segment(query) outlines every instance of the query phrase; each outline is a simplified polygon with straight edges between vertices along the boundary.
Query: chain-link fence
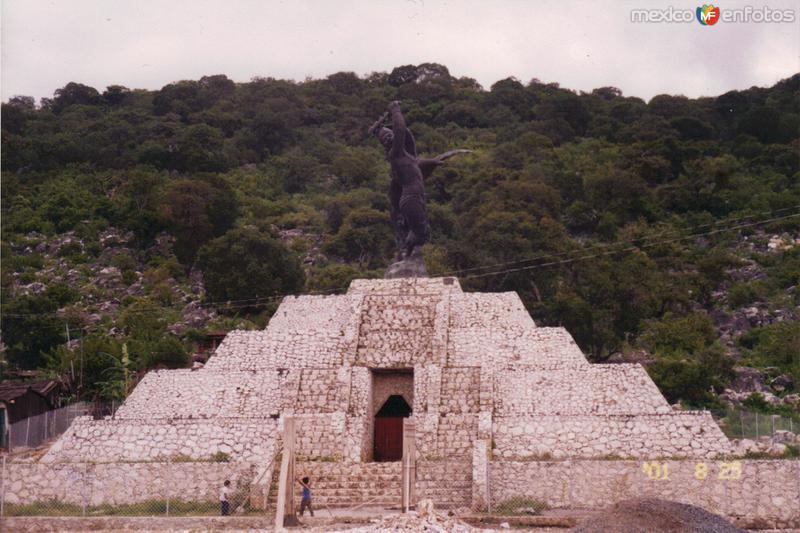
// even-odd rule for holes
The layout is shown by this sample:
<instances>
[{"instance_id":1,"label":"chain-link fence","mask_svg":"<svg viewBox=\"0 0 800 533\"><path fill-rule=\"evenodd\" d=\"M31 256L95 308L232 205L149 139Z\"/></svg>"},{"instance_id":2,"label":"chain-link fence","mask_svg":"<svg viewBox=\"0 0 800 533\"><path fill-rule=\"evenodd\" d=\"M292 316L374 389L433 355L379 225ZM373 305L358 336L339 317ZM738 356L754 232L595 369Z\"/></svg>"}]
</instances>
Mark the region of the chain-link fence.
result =
<instances>
[{"instance_id":1,"label":"chain-link fence","mask_svg":"<svg viewBox=\"0 0 800 533\"><path fill-rule=\"evenodd\" d=\"M800 420L791 417L740 410L732 410L727 412L721 424L729 438L740 438L757 439L761 437L772 437L779 431L800 432Z\"/></svg>"},{"instance_id":2,"label":"chain-link fence","mask_svg":"<svg viewBox=\"0 0 800 533\"><path fill-rule=\"evenodd\" d=\"M35 447L65 432L71 423L76 417L88 415L100 416L105 415L113 415L117 407L116 403L101 404L81 402L77 402L58 409L51 410L40 414L23 419L9 425L3 442L8 451L13 451L17 448L28 448Z\"/></svg>"},{"instance_id":3,"label":"chain-link fence","mask_svg":"<svg viewBox=\"0 0 800 533\"><path fill-rule=\"evenodd\" d=\"M269 506L269 491L274 490L273 475L273 462L267 463L175 461L127 463L58 463L12 462L3 456L0 483L0 517L25 516L129 517L176 516L245 516L262 515L275 510Z\"/></svg>"},{"instance_id":4,"label":"chain-link fence","mask_svg":"<svg viewBox=\"0 0 800 533\"><path fill-rule=\"evenodd\" d=\"M489 509L492 514L507 516L533 516L540 515L551 507L546 502L536 499L523 496L513 496L499 502L495 502Z\"/></svg>"},{"instance_id":5,"label":"chain-link fence","mask_svg":"<svg viewBox=\"0 0 800 533\"><path fill-rule=\"evenodd\" d=\"M516 482L516 476L496 475L504 470L502 465L492 461L486 461L485 483L486 501L481 510L490 515L499 516L535 516L543 514L552 507L543 498L530 496L529 487L521 483L512 490L509 490L509 483L504 483L512 476ZM571 495L571 486L566 489ZM568 484L571 483L571 477L568 477ZM564 492L565 488L561 486L561 492ZM567 497L563 493L561 497Z\"/></svg>"}]
</instances>

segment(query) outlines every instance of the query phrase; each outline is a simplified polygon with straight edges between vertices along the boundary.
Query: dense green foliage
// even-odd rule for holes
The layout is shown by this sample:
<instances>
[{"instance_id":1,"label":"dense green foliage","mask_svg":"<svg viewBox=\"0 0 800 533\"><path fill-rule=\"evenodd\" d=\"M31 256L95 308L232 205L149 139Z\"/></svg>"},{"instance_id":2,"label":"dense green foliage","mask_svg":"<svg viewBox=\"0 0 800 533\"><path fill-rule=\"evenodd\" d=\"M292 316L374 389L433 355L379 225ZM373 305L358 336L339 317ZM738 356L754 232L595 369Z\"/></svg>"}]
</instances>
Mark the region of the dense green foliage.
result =
<instances>
[{"instance_id":1,"label":"dense green foliage","mask_svg":"<svg viewBox=\"0 0 800 533\"><path fill-rule=\"evenodd\" d=\"M388 169L379 146L365 131L393 99L399 99L423 155L463 146L476 152L449 161L427 181L432 238L425 253L431 274L458 272L466 290L516 290L540 325L564 325L595 362L637 346L647 347L658 359L650 370L671 400L707 403L709 389L725 384L737 349L761 365L779 365L797 376L797 331L773 325L754 330L734 347L720 345L711 316L760 301L772 308L796 308L799 267L797 248L766 250L762 239L799 228L797 217L727 232L734 225L793 213L800 200L799 170L800 74L767 87L696 99L662 94L646 102L609 86L582 94L534 80L526 84L510 77L485 90L470 78L453 78L442 65L425 64L362 77L346 72L300 83L261 77L240 85L220 75L173 83L153 92L113 86L102 92L73 82L36 107L30 97L16 97L2 105L3 337L11 364L29 368L43 365L42 355L64 342L63 322L51 313L70 304L67 294L23 295L18 286L41 278L30 241L72 230L88 244L60 251L73 269L104 258L97 236L109 226L134 233L137 247L115 265L130 285L142 263L145 297L123 299L117 315L90 328L128 343L132 360L143 369L167 357L157 345L176 309L171 287L186 283L191 266L204 270L209 300L240 300L290 292L340 289L356 276L377 276L393 256L387 197ZM748 260L765 271L758 279L735 279L729 274ZM170 250L148 253L162 231L175 237ZM284 230L301 230L302 237L284 245L274 240ZM313 254L302 273L299 260ZM73 324L86 327L78 312ZM84 295L100 288L80 288Z\"/></svg>"},{"instance_id":2,"label":"dense green foliage","mask_svg":"<svg viewBox=\"0 0 800 533\"><path fill-rule=\"evenodd\" d=\"M198 263L204 274L207 292L211 299L218 302L233 301L248 303L260 298L272 297L300 292L303 288L304 276L299 261L289 253L280 242L251 228L234 229L205 245L200 251Z\"/></svg>"}]
</instances>

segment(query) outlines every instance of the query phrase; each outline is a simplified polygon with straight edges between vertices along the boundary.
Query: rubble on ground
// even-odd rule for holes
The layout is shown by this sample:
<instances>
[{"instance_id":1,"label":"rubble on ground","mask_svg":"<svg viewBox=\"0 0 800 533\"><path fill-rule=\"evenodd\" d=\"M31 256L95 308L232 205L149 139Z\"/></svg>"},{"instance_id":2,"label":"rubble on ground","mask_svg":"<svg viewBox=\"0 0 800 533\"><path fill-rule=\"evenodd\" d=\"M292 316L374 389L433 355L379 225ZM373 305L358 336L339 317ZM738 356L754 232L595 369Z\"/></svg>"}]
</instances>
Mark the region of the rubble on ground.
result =
<instances>
[{"instance_id":1,"label":"rubble on ground","mask_svg":"<svg viewBox=\"0 0 800 533\"><path fill-rule=\"evenodd\" d=\"M455 518L434 510L432 500L423 500L418 503L419 512L413 511L388 515L380 519L374 519L370 524L350 529L344 529L339 531L349 533L366 533L390 531L401 532L454 533L473 533L494 531L473 527Z\"/></svg>"}]
</instances>

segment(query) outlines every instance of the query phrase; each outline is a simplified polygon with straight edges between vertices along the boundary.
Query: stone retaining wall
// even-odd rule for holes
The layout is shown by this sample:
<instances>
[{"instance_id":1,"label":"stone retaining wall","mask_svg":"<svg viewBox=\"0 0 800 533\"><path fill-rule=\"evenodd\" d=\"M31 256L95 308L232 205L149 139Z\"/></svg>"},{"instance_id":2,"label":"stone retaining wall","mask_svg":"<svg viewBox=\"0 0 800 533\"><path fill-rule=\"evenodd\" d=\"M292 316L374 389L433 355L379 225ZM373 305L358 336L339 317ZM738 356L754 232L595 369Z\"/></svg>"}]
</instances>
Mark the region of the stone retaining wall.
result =
<instances>
[{"instance_id":1,"label":"stone retaining wall","mask_svg":"<svg viewBox=\"0 0 800 533\"><path fill-rule=\"evenodd\" d=\"M436 507L470 507L472 497L472 456L452 457L447 459L434 461L428 460L418 460L416 464L416 499L431 499Z\"/></svg>"},{"instance_id":2,"label":"stone retaining wall","mask_svg":"<svg viewBox=\"0 0 800 533\"><path fill-rule=\"evenodd\" d=\"M260 331L233 331L228 334L205 367L214 370L267 370L290 367L336 367L348 362L347 355L354 352L358 334L358 321L361 299L348 295L331 296L312 296L286 297L271 319L267 328Z\"/></svg>"},{"instance_id":3,"label":"stone retaining wall","mask_svg":"<svg viewBox=\"0 0 800 533\"><path fill-rule=\"evenodd\" d=\"M558 459L569 457L583 458L612 456L624 458L679 457L702 457L709 458L732 453L732 446L708 412L672 412L663 414L626 416L583 415L579 416L537 415L522 417L494 417L493 426L494 454L505 459L540 458L547 456Z\"/></svg>"},{"instance_id":4,"label":"stone retaining wall","mask_svg":"<svg viewBox=\"0 0 800 533\"><path fill-rule=\"evenodd\" d=\"M493 506L515 497L527 497L557 508L597 508L630 498L655 497L699 506L710 511L734 519L740 526L785 528L800 526L800 460L752 460L706 461L699 460L629 461L572 460L547 462L525 461L491 461L489 465L489 492Z\"/></svg>"},{"instance_id":5,"label":"stone retaining wall","mask_svg":"<svg viewBox=\"0 0 800 533\"><path fill-rule=\"evenodd\" d=\"M585 366L589 365L576 343L564 328L539 328L533 325L525 327L518 325L507 325L499 316L494 324L483 327L456 327L451 324L448 334L448 364L455 366L485 366L490 365L500 368L507 368L519 364L559 364L563 366L578 365ZM455 310L451 300L451 314Z\"/></svg>"},{"instance_id":6,"label":"stone retaining wall","mask_svg":"<svg viewBox=\"0 0 800 533\"><path fill-rule=\"evenodd\" d=\"M344 411L325 414L307 414L295 415L296 447L295 451L298 456L307 459L332 459L341 460L346 454L347 442L345 438L346 430L346 419Z\"/></svg>"},{"instance_id":7,"label":"stone retaining wall","mask_svg":"<svg viewBox=\"0 0 800 533\"><path fill-rule=\"evenodd\" d=\"M276 419L233 418L162 420L109 419L96 421L88 417L80 417L75 419L69 428L40 460L45 463L60 462L93 461L150 461L178 457L200 460L208 459L219 452L227 454L235 461L260 461L271 456L278 436Z\"/></svg>"},{"instance_id":8,"label":"stone retaining wall","mask_svg":"<svg viewBox=\"0 0 800 533\"><path fill-rule=\"evenodd\" d=\"M280 374L274 370L256 373L239 371L221 372L205 369L201 371L183 370L155 370L146 374L115 414L116 419L197 418L234 417L262 417L280 413L281 407ZM156 403L152 398L159 398Z\"/></svg>"},{"instance_id":9,"label":"stone retaining wall","mask_svg":"<svg viewBox=\"0 0 800 533\"><path fill-rule=\"evenodd\" d=\"M494 374L495 412L497 416L519 416L543 414L578 415L594 414L615 415L653 414L670 413L671 408L645 370L638 364L587 365L581 366L540 369L536 367L524 366L511 368Z\"/></svg>"},{"instance_id":10,"label":"stone retaining wall","mask_svg":"<svg viewBox=\"0 0 800 533\"><path fill-rule=\"evenodd\" d=\"M178 462L174 463L155 462L143 463L63 463L53 464L8 462L6 466L5 489L5 502L12 504L30 504L38 502L60 502L78 505L127 504L166 499L213 503L218 502L219 490L226 479L231 480L234 491L247 491L255 473L257 465L249 463Z\"/></svg>"}]
</instances>

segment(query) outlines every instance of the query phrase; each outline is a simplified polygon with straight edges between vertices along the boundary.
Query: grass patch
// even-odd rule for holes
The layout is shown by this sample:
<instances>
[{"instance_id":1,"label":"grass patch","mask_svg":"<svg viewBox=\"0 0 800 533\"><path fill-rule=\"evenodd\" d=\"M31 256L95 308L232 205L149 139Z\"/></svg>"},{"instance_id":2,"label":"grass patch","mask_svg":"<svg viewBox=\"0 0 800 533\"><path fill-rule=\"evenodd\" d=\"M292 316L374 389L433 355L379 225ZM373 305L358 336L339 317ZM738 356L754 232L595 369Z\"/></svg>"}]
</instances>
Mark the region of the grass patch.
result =
<instances>
[{"instance_id":1,"label":"grass patch","mask_svg":"<svg viewBox=\"0 0 800 533\"><path fill-rule=\"evenodd\" d=\"M211 461L214 462L226 462L226 463L230 461L230 455L224 452L220 451L218 451L211 456Z\"/></svg>"},{"instance_id":2,"label":"grass patch","mask_svg":"<svg viewBox=\"0 0 800 533\"><path fill-rule=\"evenodd\" d=\"M300 456L296 456L296 460L300 461L313 462L320 462L333 463L342 461L342 457L338 455L322 456Z\"/></svg>"},{"instance_id":3,"label":"grass patch","mask_svg":"<svg viewBox=\"0 0 800 533\"><path fill-rule=\"evenodd\" d=\"M537 515L550 508L545 502L535 499L523 496L514 496L491 507L492 514L515 515Z\"/></svg>"},{"instance_id":4,"label":"grass patch","mask_svg":"<svg viewBox=\"0 0 800 533\"><path fill-rule=\"evenodd\" d=\"M161 500L150 500L134 504L122 504L118 505L106 504L85 507L85 516L167 516L167 500ZM83 516L84 510L81 505L71 504L52 500L36 502L29 504L5 504L4 511L5 516ZM220 514L220 506L218 501L195 501L169 500L169 516L216 516ZM263 511L252 510L246 505L244 514L263 514ZM237 506L233 501L230 509L232 513L236 510Z\"/></svg>"}]
</instances>

